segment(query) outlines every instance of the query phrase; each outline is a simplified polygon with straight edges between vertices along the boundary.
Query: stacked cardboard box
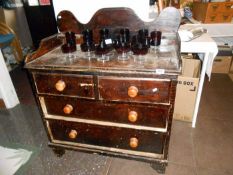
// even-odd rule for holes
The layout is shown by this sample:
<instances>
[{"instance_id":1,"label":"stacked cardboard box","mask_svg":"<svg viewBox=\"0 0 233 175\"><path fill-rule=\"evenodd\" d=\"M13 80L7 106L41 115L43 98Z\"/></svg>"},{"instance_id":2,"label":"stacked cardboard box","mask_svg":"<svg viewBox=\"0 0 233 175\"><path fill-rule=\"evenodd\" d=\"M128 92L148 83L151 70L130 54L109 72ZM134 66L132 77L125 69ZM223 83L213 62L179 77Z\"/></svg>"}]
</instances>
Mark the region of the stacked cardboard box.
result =
<instances>
[{"instance_id":1,"label":"stacked cardboard box","mask_svg":"<svg viewBox=\"0 0 233 175\"><path fill-rule=\"evenodd\" d=\"M199 59L193 59L195 58L191 55L183 55L182 58L182 73L183 74L178 77L178 82L177 87L175 104L174 109L174 113L173 118L179 120L191 122L193 116L196 99L199 81L201 63Z\"/></svg>"},{"instance_id":2,"label":"stacked cardboard box","mask_svg":"<svg viewBox=\"0 0 233 175\"><path fill-rule=\"evenodd\" d=\"M232 68L233 71L233 64L231 68L232 60L232 48L228 46L219 46L218 48L219 52L218 50L218 55L216 56L214 60L212 69L212 73L224 73L226 74L230 72Z\"/></svg>"},{"instance_id":3,"label":"stacked cardboard box","mask_svg":"<svg viewBox=\"0 0 233 175\"><path fill-rule=\"evenodd\" d=\"M225 73L225 74L229 73L232 60L232 56L216 56L214 60L212 69L212 73Z\"/></svg>"}]
</instances>

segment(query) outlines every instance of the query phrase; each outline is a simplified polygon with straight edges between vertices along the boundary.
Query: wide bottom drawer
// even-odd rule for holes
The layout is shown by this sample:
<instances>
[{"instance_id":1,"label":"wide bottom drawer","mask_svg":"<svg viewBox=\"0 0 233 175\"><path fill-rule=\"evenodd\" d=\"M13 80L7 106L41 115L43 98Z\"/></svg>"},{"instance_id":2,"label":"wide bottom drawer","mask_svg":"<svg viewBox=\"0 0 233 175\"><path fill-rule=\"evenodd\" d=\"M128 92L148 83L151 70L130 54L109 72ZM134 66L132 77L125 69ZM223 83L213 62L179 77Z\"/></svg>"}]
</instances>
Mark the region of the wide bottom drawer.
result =
<instances>
[{"instance_id":1,"label":"wide bottom drawer","mask_svg":"<svg viewBox=\"0 0 233 175\"><path fill-rule=\"evenodd\" d=\"M81 145L86 147L94 145L100 148L102 147L106 147L110 149L121 149L125 150L134 151L144 152L158 154L163 154L163 149L166 136L166 133L162 133L151 131L140 130L124 128L109 126L95 125L82 123L62 121L58 120L48 120L47 123L48 130L51 137L52 142L62 141L66 144L70 144L71 145L76 143L80 143Z\"/></svg>"}]
</instances>

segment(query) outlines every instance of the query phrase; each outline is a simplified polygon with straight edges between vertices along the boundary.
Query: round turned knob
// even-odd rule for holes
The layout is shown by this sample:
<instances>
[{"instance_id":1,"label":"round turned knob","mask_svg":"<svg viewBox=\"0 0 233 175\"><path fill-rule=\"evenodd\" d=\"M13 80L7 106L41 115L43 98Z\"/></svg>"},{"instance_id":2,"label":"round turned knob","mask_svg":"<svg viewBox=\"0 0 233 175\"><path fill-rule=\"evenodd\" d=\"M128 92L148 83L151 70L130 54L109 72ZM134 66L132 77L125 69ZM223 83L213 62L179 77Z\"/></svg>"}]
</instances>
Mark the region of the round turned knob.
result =
<instances>
[{"instance_id":1,"label":"round turned knob","mask_svg":"<svg viewBox=\"0 0 233 175\"><path fill-rule=\"evenodd\" d=\"M138 88L134 86L130 86L128 89L128 96L134 98L132 97L136 97L138 93Z\"/></svg>"},{"instance_id":2,"label":"round turned knob","mask_svg":"<svg viewBox=\"0 0 233 175\"><path fill-rule=\"evenodd\" d=\"M130 139L130 143L129 143L131 148L135 148L138 147L138 139L134 137L133 137L131 138Z\"/></svg>"},{"instance_id":3,"label":"round turned knob","mask_svg":"<svg viewBox=\"0 0 233 175\"><path fill-rule=\"evenodd\" d=\"M65 82L62 80L61 80L57 81L57 83L55 85L56 90L60 91L60 92L64 90L66 86Z\"/></svg>"},{"instance_id":4,"label":"round turned knob","mask_svg":"<svg viewBox=\"0 0 233 175\"><path fill-rule=\"evenodd\" d=\"M63 108L63 112L66 114L70 114L73 110L73 106L69 104L65 104L67 105Z\"/></svg>"},{"instance_id":5,"label":"round turned knob","mask_svg":"<svg viewBox=\"0 0 233 175\"><path fill-rule=\"evenodd\" d=\"M136 122L137 120L138 115L136 111L130 111L128 115L128 120L131 122Z\"/></svg>"},{"instance_id":6,"label":"round turned knob","mask_svg":"<svg viewBox=\"0 0 233 175\"><path fill-rule=\"evenodd\" d=\"M78 133L77 132L76 130L71 130L69 133L69 138L74 139L76 138Z\"/></svg>"}]
</instances>

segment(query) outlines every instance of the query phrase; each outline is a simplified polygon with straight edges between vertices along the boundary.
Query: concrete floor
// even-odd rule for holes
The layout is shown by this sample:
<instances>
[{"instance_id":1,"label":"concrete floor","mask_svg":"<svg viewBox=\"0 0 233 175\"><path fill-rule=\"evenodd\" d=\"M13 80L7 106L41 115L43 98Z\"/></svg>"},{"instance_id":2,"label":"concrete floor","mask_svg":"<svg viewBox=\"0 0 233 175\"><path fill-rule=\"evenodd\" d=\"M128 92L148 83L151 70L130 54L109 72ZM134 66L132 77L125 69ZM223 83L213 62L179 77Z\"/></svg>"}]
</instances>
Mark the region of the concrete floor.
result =
<instances>
[{"instance_id":1,"label":"concrete floor","mask_svg":"<svg viewBox=\"0 0 233 175\"><path fill-rule=\"evenodd\" d=\"M44 128L26 76L25 71L18 67L11 74L17 93L21 102L22 103L11 110L0 109L0 145L4 146L24 148L33 151L34 153L29 162L20 169L16 174L23 175L156 175L157 173L152 169L148 163L111 157L74 151L66 151L66 154L61 157L57 157L47 145L48 139ZM172 131L169 150L169 162L165 175L233 175L233 95L233 84L227 74L213 74L210 83L206 79L205 83L199 111L197 125L195 129L191 128L191 124L186 122L177 121L173 121Z\"/></svg>"}]
</instances>

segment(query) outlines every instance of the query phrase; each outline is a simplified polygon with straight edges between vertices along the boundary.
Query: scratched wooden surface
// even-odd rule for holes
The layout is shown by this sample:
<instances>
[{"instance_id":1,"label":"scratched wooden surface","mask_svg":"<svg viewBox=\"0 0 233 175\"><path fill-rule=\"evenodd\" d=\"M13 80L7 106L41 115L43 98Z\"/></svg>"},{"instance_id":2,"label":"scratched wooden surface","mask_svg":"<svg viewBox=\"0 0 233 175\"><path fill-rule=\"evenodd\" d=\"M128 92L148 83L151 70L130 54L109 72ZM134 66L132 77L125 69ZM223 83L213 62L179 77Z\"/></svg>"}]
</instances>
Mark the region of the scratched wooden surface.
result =
<instances>
[{"instance_id":1,"label":"scratched wooden surface","mask_svg":"<svg viewBox=\"0 0 233 175\"><path fill-rule=\"evenodd\" d=\"M86 55L86 53L82 52L79 45L77 45L77 51L70 54L66 54L62 53L61 49L61 45L55 48L49 52L39 57L35 60L31 62L26 65L27 68L50 68L57 69L55 68L64 69L69 69L71 70L80 69L92 71L114 70L119 71L136 71L141 72L139 71L155 72L159 69L163 69L167 73L176 73L180 72L180 68L179 49L178 51L179 45L176 34L171 35L168 37L165 33L161 43L160 49L156 52L152 51L146 55L143 56L142 61L138 61L138 56L134 55L129 55L129 60L125 61L120 61L117 59L118 55L117 55L116 51L112 50L108 55L110 59L109 61L97 61L98 57L94 53L90 60Z\"/></svg>"}]
</instances>

